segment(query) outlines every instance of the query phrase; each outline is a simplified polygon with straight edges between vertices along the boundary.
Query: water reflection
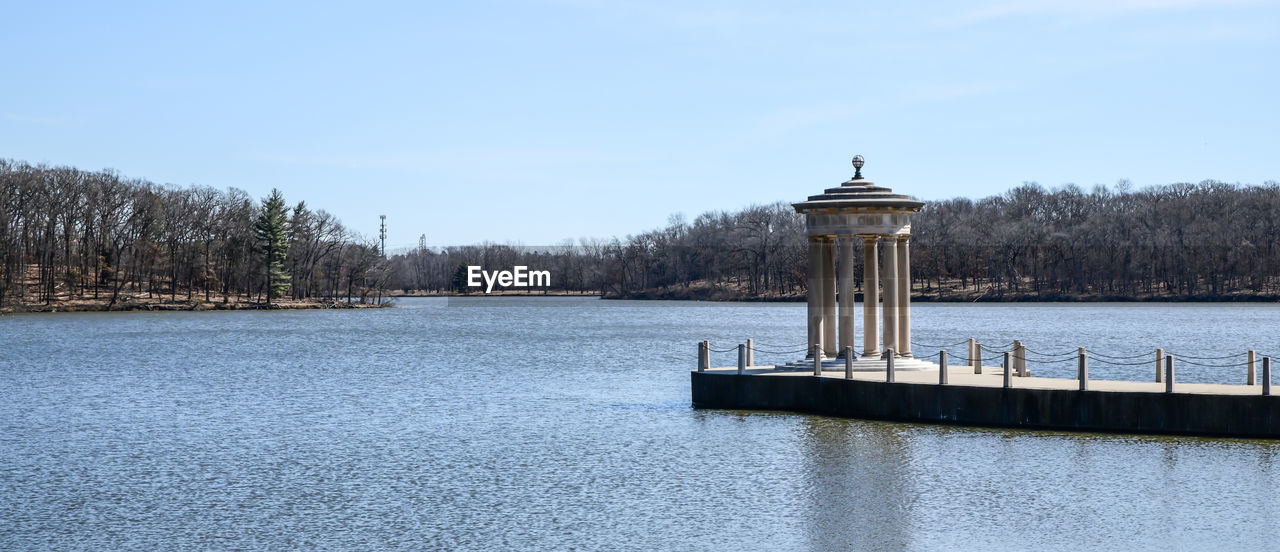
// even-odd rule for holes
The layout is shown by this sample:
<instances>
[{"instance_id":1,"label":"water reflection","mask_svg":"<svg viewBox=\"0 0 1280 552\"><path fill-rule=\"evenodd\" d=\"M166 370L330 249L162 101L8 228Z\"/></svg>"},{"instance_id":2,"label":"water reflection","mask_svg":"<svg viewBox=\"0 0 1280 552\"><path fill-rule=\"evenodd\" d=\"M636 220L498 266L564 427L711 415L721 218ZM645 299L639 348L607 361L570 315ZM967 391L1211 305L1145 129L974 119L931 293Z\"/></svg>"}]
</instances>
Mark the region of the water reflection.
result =
<instances>
[{"instance_id":1,"label":"water reflection","mask_svg":"<svg viewBox=\"0 0 1280 552\"><path fill-rule=\"evenodd\" d=\"M1252 440L1014 431L887 423L805 417L799 428L799 449L805 457L806 547L811 550L994 549L1068 550L1110 548L1129 549L1188 549L1216 542L1232 549L1267 546L1268 535L1246 528L1267 525L1280 514L1280 502L1272 498L1280 483L1274 462L1280 443Z\"/></svg>"},{"instance_id":2,"label":"water reflection","mask_svg":"<svg viewBox=\"0 0 1280 552\"><path fill-rule=\"evenodd\" d=\"M802 450L805 457L805 493L809 502L806 537L811 551L904 549L910 542L910 524L915 494L912 482L902 468L909 462L909 442L903 439L893 424L806 416L800 428Z\"/></svg>"}]
</instances>

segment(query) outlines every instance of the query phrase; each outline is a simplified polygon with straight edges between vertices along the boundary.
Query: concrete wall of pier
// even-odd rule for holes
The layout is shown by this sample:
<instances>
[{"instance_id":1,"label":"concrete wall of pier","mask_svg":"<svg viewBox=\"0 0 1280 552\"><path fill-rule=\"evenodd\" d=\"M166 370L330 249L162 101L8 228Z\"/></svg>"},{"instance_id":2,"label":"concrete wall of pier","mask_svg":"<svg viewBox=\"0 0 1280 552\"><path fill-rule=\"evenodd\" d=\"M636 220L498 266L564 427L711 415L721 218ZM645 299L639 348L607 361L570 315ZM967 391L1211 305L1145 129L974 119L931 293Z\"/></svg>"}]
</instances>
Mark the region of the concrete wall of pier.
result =
<instances>
[{"instance_id":1,"label":"concrete wall of pier","mask_svg":"<svg viewBox=\"0 0 1280 552\"><path fill-rule=\"evenodd\" d=\"M792 411L851 418L962 425L1104 432L1205 435L1280 439L1280 396L1258 396L1001 388L878 382L824 377L788 377L691 372L693 404L700 408L711 408Z\"/></svg>"}]
</instances>

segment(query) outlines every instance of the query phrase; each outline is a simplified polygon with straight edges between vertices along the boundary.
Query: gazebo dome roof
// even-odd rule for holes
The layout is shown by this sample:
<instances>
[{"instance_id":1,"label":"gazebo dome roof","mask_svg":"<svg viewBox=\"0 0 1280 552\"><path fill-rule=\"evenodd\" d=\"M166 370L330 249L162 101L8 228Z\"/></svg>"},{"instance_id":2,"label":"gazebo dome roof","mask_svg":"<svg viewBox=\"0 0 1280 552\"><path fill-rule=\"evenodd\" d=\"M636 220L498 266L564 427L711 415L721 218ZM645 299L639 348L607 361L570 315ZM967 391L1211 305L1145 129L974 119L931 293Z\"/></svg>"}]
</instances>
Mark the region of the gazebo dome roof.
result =
<instances>
[{"instance_id":1,"label":"gazebo dome roof","mask_svg":"<svg viewBox=\"0 0 1280 552\"><path fill-rule=\"evenodd\" d=\"M821 194L811 196L805 201L792 204L796 211L802 213L823 210L898 210L919 211L925 203L901 194L895 194L890 188L878 186L873 182L862 178L860 172L862 160L860 156L856 158L857 173L853 178L836 187L827 189Z\"/></svg>"}]
</instances>

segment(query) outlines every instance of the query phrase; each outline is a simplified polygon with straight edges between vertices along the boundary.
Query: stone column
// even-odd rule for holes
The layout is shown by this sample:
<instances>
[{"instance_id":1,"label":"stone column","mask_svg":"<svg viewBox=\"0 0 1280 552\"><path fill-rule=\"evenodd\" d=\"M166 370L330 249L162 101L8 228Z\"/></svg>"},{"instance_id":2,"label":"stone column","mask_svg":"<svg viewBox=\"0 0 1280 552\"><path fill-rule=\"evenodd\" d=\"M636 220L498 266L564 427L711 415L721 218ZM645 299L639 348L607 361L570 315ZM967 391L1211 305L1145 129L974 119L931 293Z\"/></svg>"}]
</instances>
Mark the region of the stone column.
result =
<instances>
[{"instance_id":1,"label":"stone column","mask_svg":"<svg viewBox=\"0 0 1280 552\"><path fill-rule=\"evenodd\" d=\"M822 338L821 289L821 274L822 264L821 260L822 250L821 238L817 236L809 236L807 292L807 342L806 347L809 351L808 356L812 357L813 345L820 342Z\"/></svg>"},{"instance_id":2,"label":"stone column","mask_svg":"<svg viewBox=\"0 0 1280 552\"><path fill-rule=\"evenodd\" d=\"M822 283L823 299L823 320L822 324L823 332L823 345L824 357L835 358L839 351L836 336L837 331L836 316L836 284L835 257L836 249L834 236L824 236L823 243L823 279Z\"/></svg>"},{"instance_id":3,"label":"stone column","mask_svg":"<svg viewBox=\"0 0 1280 552\"><path fill-rule=\"evenodd\" d=\"M855 345L853 273L854 258L852 236L839 236L839 240L838 309L838 338L840 355L843 356Z\"/></svg>"},{"instance_id":4,"label":"stone column","mask_svg":"<svg viewBox=\"0 0 1280 552\"><path fill-rule=\"evenodd\" d=\"M880 359L878 323L878 254L877 249L878 237L873 235L862 236L864 247L864 282L863 286L864 292L863 310L864 318L864 342L863 357L871 359Z\"/></svg>"},{"instance_id":5,"label":"stone column","mask_svg":"<svg viewBox=\"0 0 1280 552\"><path fill-rule=\"evenodd\" d=\"M896 244L898 250L897 259L897 274L898 282L897 286L898 326L897 330L898 338L898 346L897 350L902 357L911 357L910 302L911 281L910 276L909 245L910 235L898 236Z\"/></svg>"},{"instance_id":6,"label":"stone column","mask_svg":"<svg viewBox=\"0 0 1280 552\"><path fill-rule=\"evenodd\" d=\"M883 312L883 346L885 350L897 349L898 333L898 302L897 249L894 236L887 236L886 241L886 247L882 248L884 277L883 286L884 303Z\"/></svg>"}]
</instances>

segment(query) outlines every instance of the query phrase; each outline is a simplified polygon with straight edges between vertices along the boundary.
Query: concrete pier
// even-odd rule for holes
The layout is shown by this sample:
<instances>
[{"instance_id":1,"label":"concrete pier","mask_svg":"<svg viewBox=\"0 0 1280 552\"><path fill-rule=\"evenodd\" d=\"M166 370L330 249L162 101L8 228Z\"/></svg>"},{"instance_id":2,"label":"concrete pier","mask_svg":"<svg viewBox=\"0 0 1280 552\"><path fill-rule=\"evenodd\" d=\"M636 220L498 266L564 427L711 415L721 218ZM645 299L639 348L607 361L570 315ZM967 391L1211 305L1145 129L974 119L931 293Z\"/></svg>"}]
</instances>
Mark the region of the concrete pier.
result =
<instances>
[{"instance_id":1,"label":"concrete pier","mask_svg":"<svg viewBox=\"0 0 1280 552\"><path fill-rule=\"evenodd\" d=\"M1172 393L1166 391L1167 382L1088 380L1088 390L1080 391L1078 380L1036 377L1014 378L1010 387L1003 387L1003 370L988 370L979 375L956 370L948 374L948 384L940 384L938 370L895 371L893 383L887 382L885 372L831 372L815 377L811 371L758 367L739 377L735 366L691 373L693 406L700 408L778 410L874 420L1073 431L1202 435L1280 439L1280 397L1261 394L1259 386L1176 383Z\"/></svg>"},{"instance_id":2,"label":"concrete pier","mask_svg":"<svg viewBox=\"0 0 1280 552\"><path fill-rule=\"evenodd\" d=\"M1077 377L1073 379L1033 378L1027 368L1028 349L1017 339L1009 351L1000 350L1003 361L999 370L983 370L983 346L969 338L967 361L973 369L948 373L945 347L961 344L941 345L938 365L912 355L910 242L912 235L911 216L921 213L924 203L862 178L863 157L852 157L855 174L848 181L792 205L805 219L808 247L807 334L803 349L807 358L778 366L753 367L753 345L740 345L737 368L708 369L709 343L700 343L698 370L691 373L693 403L702 408L771 409L886 420L1085 431L1197 434L1280 438L1280 403L1270 395L1270 359L1264 356L1262 394L1256 388L1255 351L1248 351L1246 386L1176 383L1174 357L1157 348L1155 382L1090 380L1085 348L1076 350ZM861 239L863 271L863 356L854 359L854 282L857 239ZM1070 362L1069 354L1056 356L1047 362Z\"/></svg>"}]
</instances>

